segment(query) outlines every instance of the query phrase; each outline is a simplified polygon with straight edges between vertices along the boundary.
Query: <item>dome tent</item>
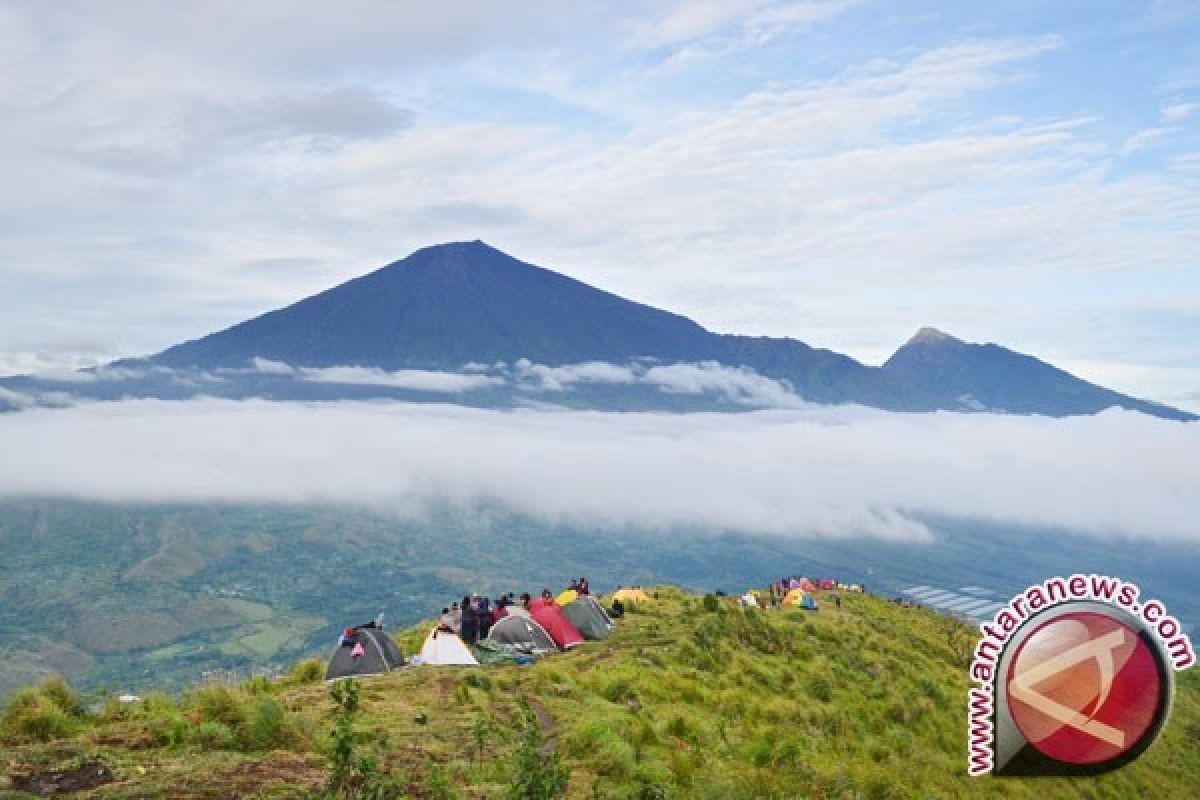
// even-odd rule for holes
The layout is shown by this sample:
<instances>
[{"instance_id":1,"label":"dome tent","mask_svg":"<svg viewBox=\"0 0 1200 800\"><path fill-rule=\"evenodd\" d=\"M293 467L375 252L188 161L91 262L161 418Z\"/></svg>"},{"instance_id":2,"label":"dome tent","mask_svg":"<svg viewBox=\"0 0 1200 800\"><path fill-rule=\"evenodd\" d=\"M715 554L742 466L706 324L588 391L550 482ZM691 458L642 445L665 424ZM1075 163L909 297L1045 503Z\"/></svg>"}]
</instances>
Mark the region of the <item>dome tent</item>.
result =
<instances>
[{"instance_id":1,"label":"dome tent","mask_svg":"<svg viewBox=\"0 0 1200 800\"><path fill-rule=\"evenodd\" d=\"M421 664L439 666L459 665L468 666L478 666L478 662L458 634L439 626L435 626L431 630L422 647L419 656Z\"/></svg>"},{"instance_id":2,"label":"dome tent","mask_svg":"<svg viewBox=\"0 0 1200 800\"><path fill-rule=\"evenodd\" d=\"M538 600L533 603L530 611L532 619L538 623L552 638L558 646L565 650L583 643L584 638L563 614L561 609L554 604L553 600L547 601Z\"/></svg>"},{"instance_id":3,"label":"dome tent","mask_svg":"<svg viewBox=\"0 0 1200 800\"><path fill-rule=\"evenodd\" d=\"M607 638L612 629L613 624L607 613L594 598L587 595L582 595L561 608L563 616L588 640L599 640Z\"/></svg>"},{"instance_id":4,"label":"dome tent","mask_svg":"<svg viewBox=\"0 0 1200 800\"><path fill-rule=\"evenodd\" d=\"M360 627L348 630L332 653L326 669L325 680L329 681L344 678L383 674L403 666L405 662L402 654L395 641L380 628Z\"/></svg>"},{"instance_id":5,"label":"dome tent","mask_svg":"<svg viewBox=\"0 0 1200 800\"><path fill-rule=\"evenodd\" d=\"M519 650L533 654L538 654L557 650L557 646L552 638L539 623L528 617L513 615L499 619L493 626L487 639L502 644L511 646Z\"/></svg>"}]
</instances>

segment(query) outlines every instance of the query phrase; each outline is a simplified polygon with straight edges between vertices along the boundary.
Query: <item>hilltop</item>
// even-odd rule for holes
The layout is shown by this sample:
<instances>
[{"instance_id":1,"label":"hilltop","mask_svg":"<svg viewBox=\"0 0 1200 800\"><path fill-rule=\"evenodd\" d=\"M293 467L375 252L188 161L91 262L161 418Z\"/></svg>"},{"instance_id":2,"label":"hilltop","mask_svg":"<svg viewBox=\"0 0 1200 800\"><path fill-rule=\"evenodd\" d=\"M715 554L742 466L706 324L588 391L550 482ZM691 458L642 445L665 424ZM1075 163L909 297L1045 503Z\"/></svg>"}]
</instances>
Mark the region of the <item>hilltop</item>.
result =
<instances>
[{"instance_id":1,"label":"hilltop","mask_svg":"<svg viewBox=\"0 0 1200 800\"><path fill-rule=\"evenodd\" d=\"M528 699L541 735L569 772L569 798L948 798L971 797L1064 798L1189 797L1200 777L1200 685L1194 672L1181 674L1173 717L1163 737L1136 764L1096 779L1017 781L965 777L966 662L975 634L954 620L868 596L845 594L841 610L826 602L820 611L742 611L726 600L710 611L698 595L664 587L653 591L655 602L632 609L610 639L540 659L535 665L470 668L417 667L362 681L361 746L416 797L503 797L511 777L521 734L519 698ZM20 695L36 721L20 736L11 710L3 723L8 773L75 765L85 758L100 759L117 779L84 796L99 798L298 797L324 784L332 705L317 662L302 662L283 681L194 688L177 701L155 694L130 707L111 700L97 716L85 717L62 685ZM422 624L397 636L410 654L428 627Z\"/></svg>"}]
</instances>

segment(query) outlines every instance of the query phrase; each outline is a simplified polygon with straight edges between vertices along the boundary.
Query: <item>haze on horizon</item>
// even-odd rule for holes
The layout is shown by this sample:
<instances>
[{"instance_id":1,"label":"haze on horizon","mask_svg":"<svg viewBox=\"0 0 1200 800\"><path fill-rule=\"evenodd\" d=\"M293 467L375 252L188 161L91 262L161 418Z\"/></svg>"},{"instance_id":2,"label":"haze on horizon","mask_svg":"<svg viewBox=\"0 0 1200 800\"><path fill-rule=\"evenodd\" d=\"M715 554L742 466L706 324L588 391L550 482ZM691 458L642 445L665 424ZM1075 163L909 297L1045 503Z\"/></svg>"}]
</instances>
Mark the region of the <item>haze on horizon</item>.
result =
<instances>
[{"instance_id":1,"label":"haze on horizon","mask_svg":"<svg viewBox=\"0 0 1200 800\"><path fill-rule=\"evenodd\" d=\"M794 337L877 363L922 325L1028 352L1106 387L1200 411L1200 7L1180 0L1090 4L1086 16L1067 3L982 7L846 0L592 3L458 3L451 10L417 6L210 3L193 9L131 0L116 5L8 4L0 7L0 164L8 190L0 199L0 374L69 368L153 352L311 294L436 242L482 238L513 254L636 300L688 315L713 330Z\"/></svg>"}]
</instances>

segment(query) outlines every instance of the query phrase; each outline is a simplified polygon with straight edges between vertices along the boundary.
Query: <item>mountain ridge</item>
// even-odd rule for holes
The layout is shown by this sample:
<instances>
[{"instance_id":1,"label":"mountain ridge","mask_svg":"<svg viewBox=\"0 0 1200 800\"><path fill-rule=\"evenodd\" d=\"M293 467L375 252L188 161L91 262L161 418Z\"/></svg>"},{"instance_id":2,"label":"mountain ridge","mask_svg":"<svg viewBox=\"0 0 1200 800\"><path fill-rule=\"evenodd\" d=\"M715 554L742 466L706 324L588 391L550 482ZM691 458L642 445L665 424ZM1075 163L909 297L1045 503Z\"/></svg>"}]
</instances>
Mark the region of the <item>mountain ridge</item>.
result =
<instances>
[{"instance_id":1,"label":"mountain ridge","mask_svg":"<svg viewBox=\"0 0 1200 800\"><path fill-rule=\"evenodd\" d=\"M1064 416L1095 413L1115 406L1170 419L1195 420L1197 415L1099 387L1038 359L997 345L968 343L932 327L922 327L881 366L868 366L849 356L795 339L713 332L685 316L633 301L554 271L519 260L479 240L426 246L401 259L311 296L145 358L121 360L110 366L164 368L209 374L220 370L232 396L269 396L278 399L351 399L363 396L364 387L320 388L244 375L259 359L312 369L352 366L390 371L411 370L460 371L468 364L530 363L552 367L593 362L625 365L644 360L665 364L714 362L732 368L744 368L777 382L809 403L859 404L895 411L986 411ZM568 398L574 407L605 409L726 410L748 406L711 393L691 400L630 385L579 388ZM149 396L176 398L187 393L174 382L161 380L116 388L91 387L92 397ZM462 402L506 407L526 401L513 391L494 390ZM0 391L38 389L38 378L0 380ZM566 396L561 392L542 401L561 402Z\"/></svg>"}]
</instances>

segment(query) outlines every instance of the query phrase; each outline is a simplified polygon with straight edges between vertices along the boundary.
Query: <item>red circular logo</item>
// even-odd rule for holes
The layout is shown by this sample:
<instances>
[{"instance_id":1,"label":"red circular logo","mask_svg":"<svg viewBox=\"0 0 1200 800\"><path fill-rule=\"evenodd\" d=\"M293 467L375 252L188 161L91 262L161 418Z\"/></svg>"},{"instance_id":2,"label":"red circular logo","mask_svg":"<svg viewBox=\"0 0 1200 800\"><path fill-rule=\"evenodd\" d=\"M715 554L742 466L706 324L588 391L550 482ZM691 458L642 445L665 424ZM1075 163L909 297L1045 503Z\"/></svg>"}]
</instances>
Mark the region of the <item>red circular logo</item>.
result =
<instances>
[{"instance_id":1,"label":"red circular logo","mask_svg":"<svg viewBox=\"0 0 1200 800\"><path fill-rule=\"evenodd\" d=\"M1135 747L1155 721L1161 696L1158 663L1146 642L1126 624L1103 613L1077 612L1061 615L1043 624L1022 642L1009 666L1006 685L1011 717L1027 742L1048 757L1071 764L1090 765L1116 758Z\"/></svg>"}]
</instances>

